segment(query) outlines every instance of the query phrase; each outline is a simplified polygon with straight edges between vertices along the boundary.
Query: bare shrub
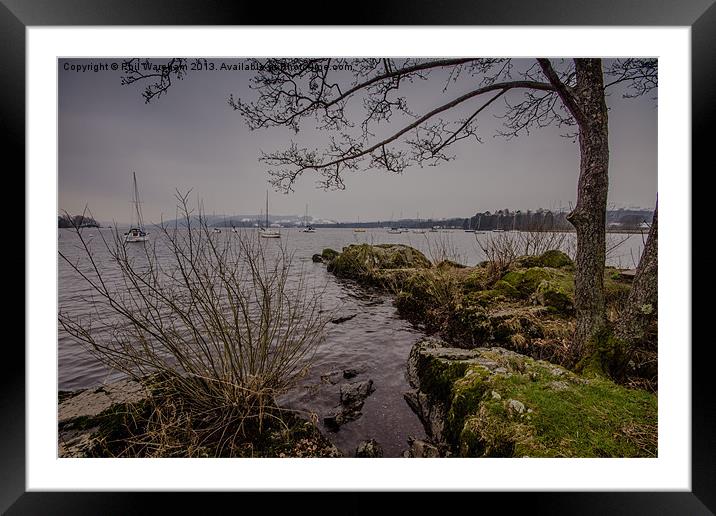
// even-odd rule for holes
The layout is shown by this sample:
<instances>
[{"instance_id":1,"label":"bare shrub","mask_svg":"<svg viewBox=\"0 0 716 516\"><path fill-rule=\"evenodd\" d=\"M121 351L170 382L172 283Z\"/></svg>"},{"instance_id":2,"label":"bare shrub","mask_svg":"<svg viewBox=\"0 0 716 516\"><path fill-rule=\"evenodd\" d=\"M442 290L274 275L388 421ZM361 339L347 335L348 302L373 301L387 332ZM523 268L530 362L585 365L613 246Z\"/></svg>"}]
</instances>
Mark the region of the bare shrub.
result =
<instances>
[{"instance_id":1,"label":"bare shrub","mask_svg":"<svg viewBox=\"0 0 716 516\"><path fill-rule=\"evenodd\" d=\"M547 251L556 249L563 250L565 246L565 242L569 233L561 231L558 232L552 231L529 230L517 233L517 248L520 255L540 255Z\"/></svg>"},{"instance_id":2,"label":"bare shrub","mask_svg":"<svg viewBox=\"0 0 716 516\"><path fill-rule=\"evenodd\" d=\"M487 239L481 239L476 236L476 242L484 254L487 264L488 275L490 282L494 282L504 274L519 255L517 238L514 233L490 233Z\"/></svg>"},{"instance_id":3,"label":"bare shrub","mask_svg":"<svg viewBox=\"0 0 716 516\"><path fill-rule=\"evenodd\" d=\"M103 363L148 386L152 394L145 434L135 437L135 453L153 456L205 454L207 449L217 456L236 455L235 443L263 432L267 422L281 424L284 412L275 404L275 397L293 386L306 372L317 345L321 342L330 314L320 310L321 291L307 285L303 272L294 268L291 255L282 242L262 242L253 231L213 234L201 212L197 216L187 207L187 196L177 194L182 223L159 225L149 244L126 243L115 227L110 240L101 235L110 263L102 263L79 227L75 227L83 253L82 262L75 263L60 252L60 256L93 288L97 313L112 313L104 318L73 317L61 310L58 323ZM107 276L108 266L120 269L120 281L110 281ZM93 318L100 328L93 327Z\"/></svg>"},{"instance_id":4,"label":"bare shrub","mask_svg":"<svg viewBox=\"0 0 716 516\"><path fill-rule=\"evenodd\" d=\"M452 233L439 231L441 232L429 233L422 234L426 243L427 253L433 264L438 264L447 260L462 264L465 262L465 258L459 250L452 237Z\"/></svg>"}]
</instances>

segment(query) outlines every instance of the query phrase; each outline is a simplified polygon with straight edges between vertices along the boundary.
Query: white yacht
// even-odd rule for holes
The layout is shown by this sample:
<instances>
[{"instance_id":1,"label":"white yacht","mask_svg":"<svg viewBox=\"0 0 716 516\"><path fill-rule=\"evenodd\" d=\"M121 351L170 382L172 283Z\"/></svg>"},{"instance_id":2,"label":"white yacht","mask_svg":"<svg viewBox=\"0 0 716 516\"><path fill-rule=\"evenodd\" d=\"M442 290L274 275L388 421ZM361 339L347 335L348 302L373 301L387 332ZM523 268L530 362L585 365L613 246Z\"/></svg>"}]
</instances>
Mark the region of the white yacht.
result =
<instances>
[{"instance_id":1,"label":"white yacht","mask_svg":"<svg viewBox=\"0 0 716 516\"><path fill-rule=\"evenodd\" d=\"M141 209L141 204L139 196L135 172L133 172L133 194L134 198L132 202L134 205L134 209L132 213L132 222L129 230L124 234L125 238L125 242L129 243L146 242L149 240L148 234L145 230Z\"/></svg>"}]
</instances>

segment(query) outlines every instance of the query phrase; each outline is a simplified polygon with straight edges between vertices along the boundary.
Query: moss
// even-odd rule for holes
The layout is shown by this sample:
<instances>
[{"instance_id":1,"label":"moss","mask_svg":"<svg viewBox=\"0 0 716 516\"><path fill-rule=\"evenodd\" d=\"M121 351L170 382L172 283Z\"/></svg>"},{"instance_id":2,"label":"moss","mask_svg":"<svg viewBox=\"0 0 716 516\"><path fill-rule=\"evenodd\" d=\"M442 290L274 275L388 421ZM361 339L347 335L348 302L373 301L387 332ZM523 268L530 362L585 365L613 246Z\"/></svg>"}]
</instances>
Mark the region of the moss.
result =
<instances>
[{"instance_id":1,"label":"moss","mask_svg":"<svg viewBox=\"0 0 716 516\"><path fill-rule=\"evenodd\" d=\"M603 376L617 378L621 376L624 370L628 357L628 345L622 340L618 338L612 333L610 329L605 328L594 335L586 344L584 356L577 365L575 370L589 376Z\"/></svg>"},{"instance_id":2,"label":"moss","mask_svg":"<svg viewBox=\"0 0 716 516\"><path fill-rule=\"evenodd\" d=\"M324 260L328 261L332 260L337 257L340 253L330 248L326 248L322 250L321 256Z\"/></svg>"},{"instance_id":3,"label":"moss","mask_svg":"<svg viewBox=\"0 0 716 516\"><path fill-rule=\"evenodd\" d=\"M469 273L461 279L464 292L480 291L489 287L490 279L487 268L481 267L476 267L471 269Z\"/></svg>"},{"instance_id":4,"label":"moss","mask_svg":"<svg viewBox=\"0 0 716 516\"><path fill-rule=\"evenodd\" d=\"M522 268L542 267L557 268L570 268L574 266L574 262L563 252L559 250L549 250L538 256L530 255L522 256L516 259L515 266Z\"/></svg>"},{"instance_id":5,"label":"moss","mask_svg":"<svg viewBox=\"0 0 716 516\"><path fill-rule=\"evenodd\" d=\"M439 389L438 399L443 400L446 411L444 435L453 451L461 456L501 457L651 457L657 454L657 399L653 394L619 386L604 378L584 378L557 366L504 351L496 353L493 348L482 350L471 359L452 360L431 356L424 364L421 377L421 390L430 394L433 389ZM501 368L490 372L487 367L474 363L479 361L494 362Z\"/></svg>"},{"instance_id":6,"label":"moss","mask_svg":"<svg viewBox=\"0 0 716 516\"><path fill-rule=\"evenodd\" d=\"M550 274L546 269L537 267L521 270L510 271L500 279L509 284L517 290L521 298L527 298L534 292L542 281L550 278Z\"/></svg>"},{"instance_id":7,"label":"moss","mask_svg":"<svg viewBox=\"0 0 716 516\"><path fill-rule=\"evenodd\" d=\"M355 245L346 246L341 253L330 261L328 265L328 270L338 276L361 280L369 283L375 280L375 271L386 269L417 268L431 268L431 263L421 252L409 246L398 244L385 244L377 245L363 244Z\"/></svg>"},{"instance_id":8,"label":"moss","mask_svg":"<svg viewBox=\"0 0 716 516\"><path fill-rule=\"evenodd\" d=\"M534 299L540 304L560 313L570 313L573 309L573 298L560 283L556 281L544 280L539 285L534 295Z\"/></svg>"},{"instance_id":9,"label":"moss","mask_svg":"<svg viewBox=\"0 0 716 516\"><path fill-rule=\"evenodd\" d=\"M529 307L516 307L516 308L499 311L489 315L492 331L492 338L494 342L505 344L509 344L511 348L521 350L534 339L544 337L545 332L542 326L541 318L537 317L533 308Z\"/></svg>"},{"instance_id":10,"label":"moss","mask_svg":"<svg viewBox=\"0 0 716 516\"><path fill-rule=\"evenodd\" d=\"M482 367L474 366L466 370L462 377L457 379L452 385L449 410L448 410L446 422L446 437L450 440L455 442L458 438L463 428L465 419L468 415L473 414L478 410L482 399L485 395L487 391L489 374L487 370Z\"/></svg>"},{"instance_id":11,"label":"moss","mask_svg":"<svg viewBox=\"0 0 716 516\"><path fill-rule=\"evenodd\" d=\"M502 291L496 290L479 290L481 291L472 292L464 296L463 303L467 305L475 305L483 307L489 307L506 299L505 295Z\"/></svg>"},{"instance_id":12,"label":"moss","mask_svg":"<svg viewBox=\"0 0 716 516\"><path fill-rule=\"evenodd\" d=\"M485 309L478 304L464 304L460 303L455 308L448 319L447 324L446 337L450 340L458 343L463 347L474 347L485 344L491 337L491 325Z\"/></svg>"},{"instance_id":13,"label":"moss","mask_svg":"<svg viewBox=\"0 0 716 516\"><path fill-rule=\"evenodd\" d=\"M539 258L540 262L543 267L559 268L564 267L569 267L574 265L573 261L563 252L559 250L548 250L542 254Z\"/></svg>"},{"instance_id":14,"label":"moss","mask_svg":"<svg viewBox=\"0 0 716 516\"><path fill-rule=\"evenodd\" d=\"M437 304L435 293L432 288L432 278L423 272L419 272L412 275L404 281L396 297L395 302L396 307L400 316L414 322L421 322L427 318L428 312Z\"/></svg>"},{"instance_id":15,"label":"moss","mask_svg":"<svg viewBox=\"0 0 716 516\"><path fill-rule=\"evenodd\" d=\"M418 356L417 367L417 373L420 379L421 390L426 393L432 400L444 403L449 402L451 395L453 382L463 376L468 367L466 363L457 361L447 360L423 354Z\"/></svg>"},{"instance_id":16,"label":"moss","mask_svg":"<svg viewBox=\"0 0 716 516\"><path fill-rule=\"evenodd\" d=\"M503 279L504 280L498 280L493 287L494 291L498 292L502 295L507 298L520 298L520 292L514 285Z\"/></svg>"}]
</instances>

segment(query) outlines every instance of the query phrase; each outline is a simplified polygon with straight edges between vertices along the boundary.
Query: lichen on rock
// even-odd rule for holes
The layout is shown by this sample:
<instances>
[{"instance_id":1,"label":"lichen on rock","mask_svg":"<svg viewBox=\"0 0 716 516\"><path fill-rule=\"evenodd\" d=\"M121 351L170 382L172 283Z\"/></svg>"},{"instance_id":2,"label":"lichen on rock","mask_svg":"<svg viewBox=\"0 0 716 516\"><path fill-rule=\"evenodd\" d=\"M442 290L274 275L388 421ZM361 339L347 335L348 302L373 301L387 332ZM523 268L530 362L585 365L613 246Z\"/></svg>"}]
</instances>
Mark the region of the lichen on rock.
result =
<instances>
[{"instance_id":1,"label":"lichen on rock","mask_svg":"<svg viewBox=\"0 0 716 516\"><path fill-rule=\"evenodd\" d=\"M411 351L407 376L416 390L408 397L421 402L410 404L422 420L428 434L437 445L445 445L455 454L462 456L485 457L648 457L657 455L657 400L653 394L620 386L603 377L583 377L558 366L497 347L472 349L453 348L438 339L424 339L416 344Z\"/></svg>"}]
</instances>

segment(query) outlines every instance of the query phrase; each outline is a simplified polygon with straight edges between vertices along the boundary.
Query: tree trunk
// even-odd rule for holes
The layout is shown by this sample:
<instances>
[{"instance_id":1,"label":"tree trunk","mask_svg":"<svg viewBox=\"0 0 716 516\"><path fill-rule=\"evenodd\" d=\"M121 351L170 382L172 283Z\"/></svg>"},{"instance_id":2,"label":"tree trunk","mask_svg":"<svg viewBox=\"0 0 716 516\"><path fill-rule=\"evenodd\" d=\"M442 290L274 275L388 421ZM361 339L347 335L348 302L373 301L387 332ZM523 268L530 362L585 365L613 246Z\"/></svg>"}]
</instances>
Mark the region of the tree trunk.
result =
<instances>
[{"instance_id":1,"label":"tree trunk","mask_svg":"<svg viewBox=\"0 0 716 516\"><path fill-rule=\"evenodd\" d=\"M575 275L575 293L576 327L573 345L573 354L576 361L594 351L586 348L596 346L595 339L606 329L606 317L604 295L604 274L606 251L606 216L608 185L609 150L608 143L608 116L604 93L601 59L575 59L576 85L573 91L573 97L581 113L577 119L579 126L579 139L581 159L576 206L567 218L576 229L577 243Z\"/></svg>"},{"instance_id":2,"label":"tree trunk","mask_svg":"<svg viewBox=\"0 0 716 516\"><path fill-rule=\"evenodd\" d=\"M656 327L655 322L657 313L658 291L658 247L657 242L658 234L657 219L658 205L656 206L652 223L644 249L641 256L627 301L626 307L620 318L615 334L626 343L629 348L638 346L648 339L656 341L653 331Z\"/></svg>"}]
</instances>

